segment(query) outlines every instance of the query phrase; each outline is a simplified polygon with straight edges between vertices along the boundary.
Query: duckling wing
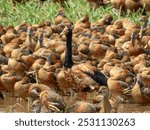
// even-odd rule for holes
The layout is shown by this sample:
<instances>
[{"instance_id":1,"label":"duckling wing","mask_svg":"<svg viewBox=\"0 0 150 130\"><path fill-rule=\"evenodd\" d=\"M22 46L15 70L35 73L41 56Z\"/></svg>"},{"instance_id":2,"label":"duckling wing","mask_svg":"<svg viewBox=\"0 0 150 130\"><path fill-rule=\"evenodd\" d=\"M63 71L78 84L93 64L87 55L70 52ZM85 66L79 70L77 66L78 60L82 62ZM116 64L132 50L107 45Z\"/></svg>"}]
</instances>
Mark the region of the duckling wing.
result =
<instances>
[{"instance_id":1,"label":"duckling wing","mask_svg":"<svg viewBox=\"0 0 150 130\"><path fill-rule=\"evenodd\" d=\"M93 73L88 72L84 71L81 70L81 71L89 76L95 81L101 85L107 86L107 77L101 72L97 70L93 70Z\"/></svg>"}]
</instances>

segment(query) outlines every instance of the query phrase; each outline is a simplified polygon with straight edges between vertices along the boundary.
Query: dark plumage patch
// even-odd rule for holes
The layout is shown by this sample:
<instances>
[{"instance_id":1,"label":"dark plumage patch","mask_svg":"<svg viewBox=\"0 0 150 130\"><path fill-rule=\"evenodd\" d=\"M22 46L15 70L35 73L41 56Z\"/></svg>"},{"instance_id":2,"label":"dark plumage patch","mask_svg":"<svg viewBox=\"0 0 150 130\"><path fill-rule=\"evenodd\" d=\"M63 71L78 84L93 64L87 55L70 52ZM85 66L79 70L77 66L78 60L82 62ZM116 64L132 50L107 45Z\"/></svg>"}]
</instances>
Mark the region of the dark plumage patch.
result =
<instances>
[{"instance_id":1,"label":"dark plumage patch","mask_svg":"<svg viewBox=\"0 0 150 130\"><path fill-rule=\"evenodd\" d=\"M29 74L28 76L30 81L30 83L36 83L36 80L34 75L33 74Z\"/></svg>"},{"instance_id":2,"label":"dark plumage patch","mask_svg":"<svg viewBox=\"0 0 150 130\"><path fill-rule=\"evenodd\" d=\"M91 72L87 72L81 71L91 77L92 79L101 85L107 86L107 78L104 74L99 71L94 71L93 70L94 74L89 73Z\"/></svg>"},{"instance_id":3,"label":"dark plumage patch","mask_svg":"<svg viewBox=\"0 0 150 130\"><path fill-rule=\"evenodd\" d=\"M4 97L2 93L0 91L0 98L4 100Z\"/></svg>"}]
</instances>

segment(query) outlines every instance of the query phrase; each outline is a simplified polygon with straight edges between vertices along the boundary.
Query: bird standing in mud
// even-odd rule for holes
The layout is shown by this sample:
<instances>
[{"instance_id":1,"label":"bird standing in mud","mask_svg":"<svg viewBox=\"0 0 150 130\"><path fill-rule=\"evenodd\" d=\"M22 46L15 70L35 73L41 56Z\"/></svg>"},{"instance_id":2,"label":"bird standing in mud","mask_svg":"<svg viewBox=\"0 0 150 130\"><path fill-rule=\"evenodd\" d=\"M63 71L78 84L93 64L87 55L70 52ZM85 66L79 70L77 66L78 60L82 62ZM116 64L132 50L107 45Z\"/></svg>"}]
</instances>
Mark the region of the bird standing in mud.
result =
<instances>
[{"instance_id":1,"label":"bird standing in mud","mask_svg":"<svg viewBox=\"0 0 150 130\"><path fill-rule=\"evenodd\" d=\"M70 27L66 27L66 51L65 58L64 67L57 75L57 81L60 88L66 95L69 91L71 95L74 89L75 92L81 91L79 92L84 92L88 90L95 90L95 89L100 87L100 85L108 86L107 85L107 77L102 73L95 67L87 63L82 63L74 65L72 59L72 28Z\"/></svg>"}]
</instances>

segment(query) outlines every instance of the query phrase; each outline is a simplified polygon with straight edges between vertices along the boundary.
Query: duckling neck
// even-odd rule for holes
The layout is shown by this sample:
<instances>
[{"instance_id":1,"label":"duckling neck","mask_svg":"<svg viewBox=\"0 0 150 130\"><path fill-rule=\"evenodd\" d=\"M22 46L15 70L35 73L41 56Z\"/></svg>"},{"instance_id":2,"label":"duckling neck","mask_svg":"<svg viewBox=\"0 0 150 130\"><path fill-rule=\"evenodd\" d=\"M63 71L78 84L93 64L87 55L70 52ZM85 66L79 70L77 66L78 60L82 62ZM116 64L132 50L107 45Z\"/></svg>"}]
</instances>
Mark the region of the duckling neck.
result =
<instances>
[{"instance_id":1,"label":"duckling neck","mask_svg":"<svg viewBox=\"0 0 150 130\"><path fill-rule=\"evenodd\" d=\"M133 38L131 38L131 43L133 47L135 44L135 39Z\"/></svg>"},{"instance_id":2,"label":"duckling neck","mask_svg":"<svg viewBox=\"0 0 150 130\"><path fill-rule=\"evenodd\" d=\"M27 41L29 44L30 46L32 43L32 35L31 34L27 34Z\"/></svg>"},{"instance_id":3,"label":"duckling neck","mask_svg":"<svg viewBox=\"0 0 150 130\"><path fill-rule=\"evenodd\" d=\"M43 45L43 35L42 33L38 39L39 47L41 48Z\"/></svg>"},{"instance_id":4,"label":"duckling neck","mask_svg":"<svg viewBox=\"0 0 150 130\"><path fill-rule=\"evenodd\" d=\"M67 68L71 68L73 66L72 55L72 30L68 30L70 31L66 34L66 49L65 60L64 67Z\"/></svg>"}]
</instances>

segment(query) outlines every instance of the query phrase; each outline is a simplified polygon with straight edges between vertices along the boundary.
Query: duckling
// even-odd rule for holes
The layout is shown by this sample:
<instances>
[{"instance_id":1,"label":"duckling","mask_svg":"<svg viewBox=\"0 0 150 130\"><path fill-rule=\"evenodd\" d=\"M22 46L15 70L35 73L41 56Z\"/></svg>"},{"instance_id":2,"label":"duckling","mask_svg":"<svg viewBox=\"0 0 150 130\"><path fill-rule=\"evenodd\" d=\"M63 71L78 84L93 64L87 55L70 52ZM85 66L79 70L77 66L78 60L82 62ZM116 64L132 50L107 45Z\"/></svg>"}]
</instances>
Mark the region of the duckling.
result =
<instances>
[{"instance_id":1,"label":"duckling","mask_svg":"<svg viewBox=\"0 0 150 130\"><path fill-rule=\"evenodd\" d=\"M111 24L113 20L113 16L111 14L107 14L105 15L99 20L97 21L102 25L110 25Z\"/></svg>"},{"instance_id":2,"label":"duckling","mask_svg":"<svg viewBox=\"0 0 150 130\"><path fill-rule=\"evenodd\" d=\"M47 90L48 91L52 91L51 88L46 85L42 84L34 83L32 83L28 90L29 96L30 97L34 99L32 100L39 99L39 96L41 92Z\"/></svg>"},{"instance_id":3,"label":"duckling","mask_svg":"<svg viewBox=\"0 0 150 130\"><path fill-rule=\"evenodd\" d=\"M126 9L132 11L133 12L137 11L140 7L140 0L125 0L125 5Z\"/></svg>"},{"instance_id":4,"label":"duckling","mask_svg":"<svg viewBox=\"0 0 150 130\"><path fill-rule=\"evenodd\" d=\"M74 26L74 29L80 28L83 29L90 28L90 24L91 24L89 20L89 16L87 14L85 15L81 18L78 20L77 21Z\"/></svg>"},{"instance_id":5,"label":"duckling","mask_svg":"<svg viewBox=\"0 0 150 130\"><path fill-rule=\"evenodd\" d=\"M81 101L77 101L77 102L73 104L67 108L66 112L71 113L96 113L97 112L96 109L93 104L89 103L84 101L85 102Z\"/></svg>"},{"instance_id":6,"label":"duckling","mask_svg":"<svg viewBox=\"0 0 150 130\"><path fill-rule=\"evenodd\" d=\"M22 77L21 77L17 75L16 74L12 69L11 71L10 71L7 73L2 75L1 78L2 85L4 86L5 90L8 90L6 91L10 92L14 93L14 86L16 82L21 80Z\"/></svg>"},{"instance_id":7,"label":"duckling","mask_svg":"<svg viewBox=\"0 0 150 130\"><path fill-rule=\"evenodd\" d=\"M141 61L135 65L134 65L133 69L136 74L139 73L140 73L146 70L147 72L147 68L148 68L150 63L146 60L142 60L144 61Z\"/></svg>"},{"instance_id":8,"label":"duckling","mask_svg":"<svg viewBox=\"0 0 150 130\"><path fill-rule=\"evenodd\" d=\"M24 71L28 69L27 68L25 64L21 62L14 59L11 59L11 57L8 61L8 67L10 70L14 70L15 71L17 75L23 76L24 75Z\"/></svg>"},{"instance_id":9,"label":"duckling","mask_svg":"<svg viewBox=\"0 0 150 130\"><path fill-rule=\"evenodd\" d=\"M68 20L66 17L65 13L63 8L60 8L58 11L57 15L54 19L54 24L57 25L61 24L63 22L61 21Z\"/></svg>"},{"instance_id":10,"label":"duckling","mask_svg":"<svg viewBox=\"0 0 150 130\"><path fill-rule=\"evenodd\" d=\"M29 26L27 30L27 36L25 42L23 44L24 46L29 47L32 51L33 53L36 45L36 43L33 39L33 30L32 26Z\"/></svg>"},{"instance_id":11,"label":"duckling","mask_svg":"<svg viewBox=\"0 0 150 130\"><path fill-rule=\"evenodd\" d=\"M10 26L11 27L7 26L9 27L5 28L6 33L1 36L2 43L5 45L9 43L9 41L10 43L12 39L13 41L13 39L18 37L17 33L13 26L12 27Z\"/></svg>"},{"instance_id":12,"label":"duckling","mask_svg":"<svg viewBox=\"0 0 150 130\"><path fill-rule=\"evenodd\" d=\"M93 59L95 59L99 61L103 60L101 59L104 58L106 52L109 48L109 47L103 44L102 45L100 40L99 42L97 41L92 41L89 46L90 53Z\"/></svg>"},{"instance_id":13,"label":"duckling","mask_svg":"<svg viewBox=\"0 0 150 130\"><path fill-rule=\"evenodd\" d=\"M134 102L144 105L150 103L150 97L149 99L150 95L150 91L149 87L144 86L144 84L142 82L141 77L140 79L139 75L137 75L136 80L136 82L132 89L132 96L134 100Z\"/></svg>"},{"instance_id":14,"label":"duckling","mask_svg":"<svg viewBox=\"0 0 150 130\"><path fill-rule=\"evenodd\" d=\"M25 53L24 51L24 54L21 55L20 59L26 66L27 70L32 66L36 59L36 57L32 54L29 52ZM30 50L29 49L29 51L30 51Z\"/></svg>"},{"instance_id":15,"label":"duckling","mask_svg":"<svg viewBox=\"0 0 150 130\"><path fill-rule=\"evenodd\" d=\"M139 44L141 43L137 40L138 38L138 30L137 30L133 31L133 33L131 35L131 40L128 42L124 43L124 45L122 47L126 53L127 52L130 56L138 56L140 54L145 53L145 52L144 48Z\"/></svg>"},{"instance_id":16,"label":"duckling","mask_svg":"<svg viewBox=\"0 0 150 130\"><path fill-rule=\"evenodd\" d=\"M85 89L86 88L90 88L94 89L100 85L106 85L107 87L107 77L102 73L95 67L90 65L91 64L84 63L76 65L73 65L72 56L72 29L73 28L69 27L66 29L68 30L66 36L67 40L66 47L66 51L64 67L57 75L57 81L59 86L61 90L63 90L66 95L67 91L72 91L73 89L76 91L80 91Z\"/></svg>"},{"instance_id":17,"label":"duckling","mask_svg":"<svg viewBox=\"0 0 150 130\"><path fill-rule=\"evenodd\" d=\"M23 98L21 99L25 99L30 96L29 95L28 91L32 83L31 83L29 78L26 76L22 79L22 80L15 83L14 86L14 92L16 95L17 96Z\"/></svg>"},{"instance_id":18,"label":"duckling","mask_svg":"<svg viewBox=\"0 0 150 130\"><path fill-rule=\"evenodd\" d=\"M14 39L3 47L3 52L4 52L6 57L10 57L11 55L11 53L13 50L14 49L20 48L18 47L24 42L19 38L14 38Z\"/></svg>"},{"instance_id":19,"label":"duckling","mask_svg":"<svg viewBox=\"0 0 150 130\"><path fill-rule=\"evenodd\" d=\"M124 78L129 76L131 74L129 73L124 73L124 71L121 72L117 74L113 77L108 78L107 84L108 84L109 91L112 97L114 97L119 101L123 102L129 99L130 99L130 93L131 89L129 85L126 83Z\"/></svg>"},{"instance_id":20,"label":"duckling","mask_svg":"<svg viewBox=\"0 0 150 130\"><path fill-rule=\"evenodd\" d=\"M93 7L97 8L101 6L104 6L104 4L103 0L87 0L85 1L89 2L90 6Z\"/></svg>"},{"instance_id":21,"label":"duckling","mask_svg":"<svg viewBox=\"0 0 150 130\"><path fill-rule=\"evenodd\" d=\"M109 95L109 91L107 87L105 86L101 86L96 95L94 96L93 101L93 102L97 104L97 108L99 112L104 113L110 113L112 109L112 107L110 103Z\"/></svg>"},{"instance_id":22,"label":"duckling","mask_svg":"<svg viewBox=\"0 0 150 130\"><path fill-rule=\"evenodd\" d=\"M43 32L41 32L38 38L37 44L36 45L34 49L34 52L43 47L43 36L44 38Z\"/></svg>"},{"instance_id":23,"label":"duckling","mask_svg":"<svg viewBox=\"0 0 150 130\"><path fill-rule=\"evenodd\" d=\"M51 65L51 56L49 56L48 55L47 60L42 68L39 69L38 74L37 72L39 82L46 85L50 87L50 88L55 90L57 85L56 81L55 72L55 68L56 70L55 66Z\"/></svg>"},{"instance_id":24,"label":"duckling","mask_svg":"<svg viewBox=\"0 0 150 130\"><path fill-rule=\"evenodd\" d=\"M31 71L37 71L44 66L45 62L45 58L39 57L41 58L36 59L30 68Z\"/></svg>"},{"instance_id":25,"label":"duckling","mask_svg":"<svg viewBox=\"0 0 150 130\"><path fill-rule=\"evenodd\" d=\"M40 112L42 107L41 106L43 105L47 108L48 112L63 112L65 110L66 106L66 104L63 98L58 94L52 91L44 90L40 93L39 98L41 102L41 105L37 107L39 108L36 109L37 112Z\"/></svg>"}]
</instances>

